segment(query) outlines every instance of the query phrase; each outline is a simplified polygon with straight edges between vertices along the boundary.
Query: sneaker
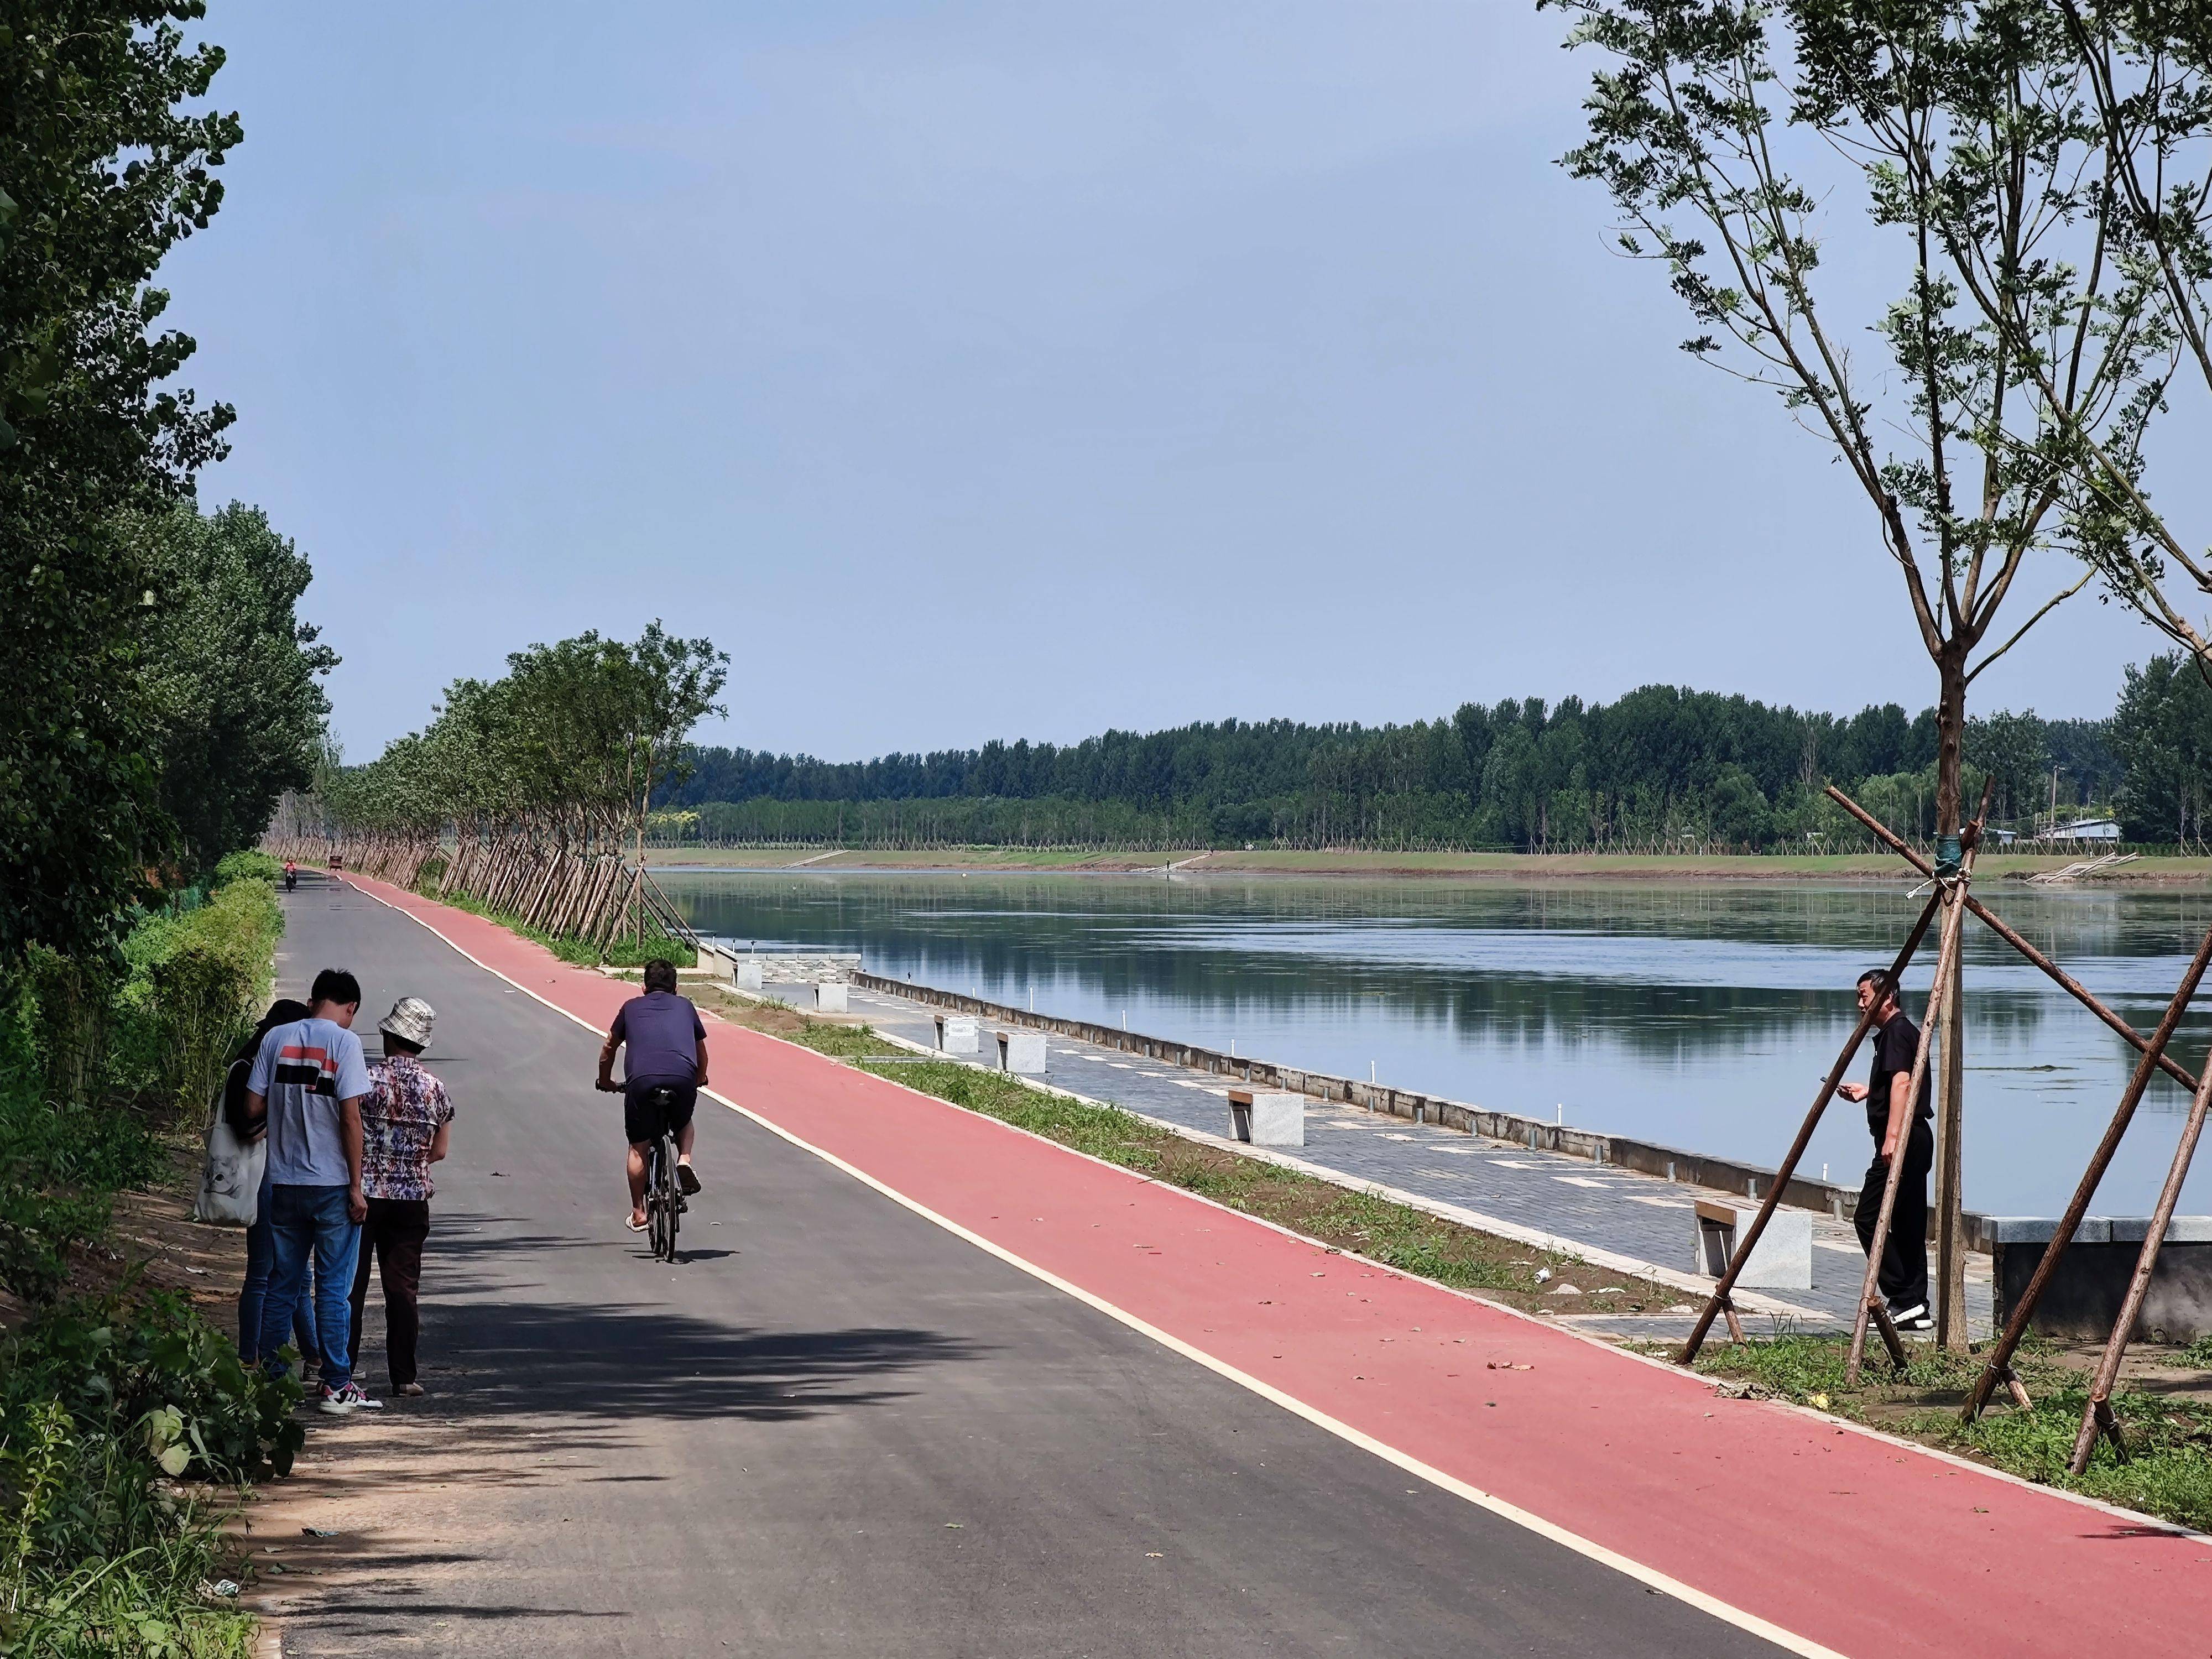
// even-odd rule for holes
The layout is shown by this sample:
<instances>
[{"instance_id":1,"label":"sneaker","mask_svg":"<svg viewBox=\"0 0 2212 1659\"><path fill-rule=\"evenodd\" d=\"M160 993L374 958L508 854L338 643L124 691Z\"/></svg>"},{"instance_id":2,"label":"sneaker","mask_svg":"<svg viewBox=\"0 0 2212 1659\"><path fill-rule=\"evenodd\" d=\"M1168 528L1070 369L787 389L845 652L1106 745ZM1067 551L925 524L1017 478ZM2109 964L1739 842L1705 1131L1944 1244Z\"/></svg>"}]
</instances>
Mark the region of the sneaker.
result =
<instances>
[{"instance_id":1,"label":"sneaker","mask_svg":"<svg viewBox=\"0 0 2212 1659\"><path fill-rule=\"evenodd\" d=\"M1891 1310L1892 1324L1900 1332L1923 1332L1934 1329L1934 1322L1924 1304L1917 1304L1909 1308Z\"/></svg>"},{"instance_id":2,"label":"sneaker","mask_svg":"<svg viewBox=\"0 0 2212 1659\"><path fill-rule=\"evenodd\" d=\"M702 1183L691 1164L679 1162L677 1167L677 1174L679 1186L683 1194L687 1195L698 1194L702 1188Z\"/></svg>"},{"instance_id":3,"label":"sneaker","mask_svg":"<svg viewBox=\"0 0 2212 1659\"><path fill-rule=\"evenodd\" d=\"M346 1416L359 1409L383 1409L383 1402L367 1395L356 1382L349 1381L341 1388L333 1389L325 1385L319 1390L319 1408L323 1413L336 1416Z\"/></svg>"},{"instance_id":4,"label":"sneaker","mask_svg":"<svg viewBox=\"0 0 2212 1659\"><path fill-rule=\"evenodd\" d=\"M411 1382L398 1386L392 1392L398 1396L411 1398L419 1398L424 1395L424 1388L417 1382Z\"/></svg>"}]
</instances>

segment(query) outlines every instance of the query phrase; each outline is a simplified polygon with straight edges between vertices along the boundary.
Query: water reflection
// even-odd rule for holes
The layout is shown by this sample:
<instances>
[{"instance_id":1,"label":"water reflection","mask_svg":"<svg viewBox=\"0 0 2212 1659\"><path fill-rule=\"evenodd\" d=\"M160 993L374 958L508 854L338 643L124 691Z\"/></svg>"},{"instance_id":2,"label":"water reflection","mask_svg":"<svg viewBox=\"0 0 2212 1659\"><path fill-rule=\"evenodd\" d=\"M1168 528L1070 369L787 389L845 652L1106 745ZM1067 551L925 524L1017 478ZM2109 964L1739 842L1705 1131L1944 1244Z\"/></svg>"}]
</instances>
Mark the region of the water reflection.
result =
<instances>
[{"instance_id":1,"label":"water reflection","mask_svg":"<svg viewBox=\"0 0 2212 1659\"><path fill-rule=\"evenodd\" d=\"M1114 877L670 872L665 884L703 933L861 951L871 970L1212 1044L1340 1073L1367 1075L1483 1103L1771 1163L1853 1020L1850 986L1859 970L1887 962L1921 905L1898 887L1550 882L1510 884ZM2049 1212L2062 1203L2127 1075L2131 1052L1984 929L1968 922L1968 1202L1997 1212ZM2065 890L1991 884L1984 896L2022 932L2145 1030L2154 1023L2212 909L2204 891ZM2154 1198L2186 1100L2160 1083L2099 1198L2101 1212L2142 1212ZM1857 1111L1832 1112L1810 1155L1840 1180L1864 1167L1867 1134ZM2212 1013L2185 1022L2179 1052L2192 1066L2212 1037ZM2212 1177L2193 1176L2189 1203L2212 1208ZM1925 961L1907 978L1916 1013L1930 971Z\"/></svg>"}]
</instances>

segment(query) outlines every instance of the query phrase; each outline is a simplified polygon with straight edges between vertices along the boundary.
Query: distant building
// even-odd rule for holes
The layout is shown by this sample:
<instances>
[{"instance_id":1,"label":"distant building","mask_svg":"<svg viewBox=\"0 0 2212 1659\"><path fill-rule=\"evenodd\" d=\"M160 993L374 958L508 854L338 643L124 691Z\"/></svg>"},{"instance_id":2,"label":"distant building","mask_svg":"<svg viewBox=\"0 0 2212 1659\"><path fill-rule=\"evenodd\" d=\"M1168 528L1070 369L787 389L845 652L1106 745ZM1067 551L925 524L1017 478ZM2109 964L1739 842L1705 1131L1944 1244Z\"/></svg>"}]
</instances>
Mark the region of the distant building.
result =
<instances>
[{"instance_id":1,"label":"distant building","mask_svg":"<svg viewBox=\"0 0 2212 1659\"><path fill-rule=\"evenodd\" d=\"M1991 837L1996 844L2002 846L2010 846L2018 840L2017 831L2002 829L1993 829L1990 833Z\"/></svg>"},{"instance_id":2,"label":"distant building","mask_svg":"<svg viewBox=\"0 0 2212 1659\"><path fill-rule=\"evenodd\" d=\"M2056 841L2087 841L2118 842L2122 839L2120 826L2116 820L2110 818L2090 818L2053 827L2048 838Z\"/></svg>"}]
</instances>

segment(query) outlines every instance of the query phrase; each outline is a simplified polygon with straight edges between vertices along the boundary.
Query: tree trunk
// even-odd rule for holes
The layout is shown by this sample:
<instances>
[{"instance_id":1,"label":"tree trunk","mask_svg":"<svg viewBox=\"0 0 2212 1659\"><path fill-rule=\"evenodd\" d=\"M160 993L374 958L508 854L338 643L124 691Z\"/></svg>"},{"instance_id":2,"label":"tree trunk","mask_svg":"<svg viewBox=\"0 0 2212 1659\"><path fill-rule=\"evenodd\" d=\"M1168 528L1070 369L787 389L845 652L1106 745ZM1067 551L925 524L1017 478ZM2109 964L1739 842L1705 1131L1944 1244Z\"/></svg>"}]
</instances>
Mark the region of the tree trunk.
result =
<instances>
[{"instance_id":1,"label":"tree trunk","mask_svg":"<svg viewBox=\"0 0 2212 1659\"><path fill-rule=\"evenodd\" d=\"M1963 1353L1967 1346L1963 1276L1963 1035L1960 1018L1963 996L1962 949L1954 953L1942 982L1932 988L1926 1016L1933 1018L1939 999L1944 1006L1942 1065L1937 1079L1934 1207L1937 1257L1935 1283L1936 1340L1940 1346ZM1962 824L1962 769L1965 718L1965 653L1961 648L1937 659L1939 678L1936 831L1939 836L1958 833Z\"/></svg>"}]
</instances>

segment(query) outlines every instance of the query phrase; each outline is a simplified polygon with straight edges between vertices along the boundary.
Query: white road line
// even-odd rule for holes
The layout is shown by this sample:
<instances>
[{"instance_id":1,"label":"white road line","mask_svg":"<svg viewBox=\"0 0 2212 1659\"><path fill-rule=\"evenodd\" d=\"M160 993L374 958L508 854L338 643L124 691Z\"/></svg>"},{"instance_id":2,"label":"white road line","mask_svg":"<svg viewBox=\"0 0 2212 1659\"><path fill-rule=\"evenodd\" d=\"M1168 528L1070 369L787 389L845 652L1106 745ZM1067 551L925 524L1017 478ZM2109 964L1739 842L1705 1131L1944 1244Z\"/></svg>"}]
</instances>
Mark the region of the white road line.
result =
<instances>
[{"instance_id":1,"label":"white road line","mask_svg":"<svg viewBox=\"0 0 2212 1659\"><path fill-rule=\"evenodd\" d=\"M1419 1460L1217 1358L921 1204L848 1162L708 1087L701 1092L969 1243L1321 1429L1474 1504L1659 1592L1806 1659L1847 1659L1842 1653L1807 1638L1570 1530ZM468 961L596 1036L599 1028L477 958L423 918L368 892L368 896L416 921Z\"/></svg>"}]
</instances>

